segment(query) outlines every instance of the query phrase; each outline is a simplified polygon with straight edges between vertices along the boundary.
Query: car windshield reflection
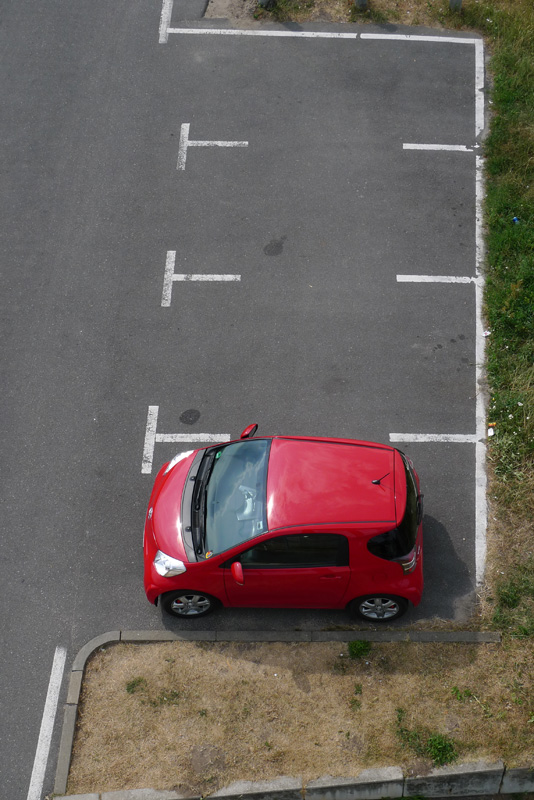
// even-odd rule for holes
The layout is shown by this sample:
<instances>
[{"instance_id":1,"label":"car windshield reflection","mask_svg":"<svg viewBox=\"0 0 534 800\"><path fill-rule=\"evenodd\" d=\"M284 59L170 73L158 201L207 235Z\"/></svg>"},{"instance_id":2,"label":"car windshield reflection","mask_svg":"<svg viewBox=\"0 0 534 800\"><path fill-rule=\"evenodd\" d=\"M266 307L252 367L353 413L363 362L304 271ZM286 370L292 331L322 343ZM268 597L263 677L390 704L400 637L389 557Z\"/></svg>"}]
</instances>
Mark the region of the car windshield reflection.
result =
<instances>
[{"instance_id":1,"label":"car windshield reflection","mask_svg":"<svg viewBox=\"0 0 534 800\"><path fill-rule=\"evenodd\" d=\"M267 531L266 504L266 491L268 458L271 441L266 439L253 439L235 443L221 447L216 452L206 494L205 552L207 557L224 551Z\"/></svg>"}]
</instances>

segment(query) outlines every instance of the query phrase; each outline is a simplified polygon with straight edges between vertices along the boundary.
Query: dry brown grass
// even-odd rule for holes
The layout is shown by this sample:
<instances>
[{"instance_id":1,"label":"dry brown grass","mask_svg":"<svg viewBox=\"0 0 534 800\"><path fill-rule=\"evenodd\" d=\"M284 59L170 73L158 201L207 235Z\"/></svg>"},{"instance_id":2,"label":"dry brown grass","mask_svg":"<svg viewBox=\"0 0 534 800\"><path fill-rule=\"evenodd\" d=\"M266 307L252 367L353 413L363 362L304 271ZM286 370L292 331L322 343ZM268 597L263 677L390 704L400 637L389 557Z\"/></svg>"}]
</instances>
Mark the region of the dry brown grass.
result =
<instances>
[{"instance_id":1,"label":"dry brown grass","mask_svg":"<svg viewBox=\"0 0 534 800\"><path fill-rule=\"evenodd\" d=\"M527 763L534 750L533 644L485 645L375 644L366 659L350 660L345 644L245 644L171 643L148 645L117 645L98 652L88 664L68 788L71 793L151 787L206 795L234 781L267 779L282 775L302 776L306 781L326 774L349 777L368 767L401 764L405 769L430 767L401 746L395 730L396 708L406 709L408 727L420 725L453 738L461 759L503 758L508 765ZM462 700L456 695L467 690L472 694ZM135 691L127 692L130 682L137 682Z\"/></svg>"}]
</instances>

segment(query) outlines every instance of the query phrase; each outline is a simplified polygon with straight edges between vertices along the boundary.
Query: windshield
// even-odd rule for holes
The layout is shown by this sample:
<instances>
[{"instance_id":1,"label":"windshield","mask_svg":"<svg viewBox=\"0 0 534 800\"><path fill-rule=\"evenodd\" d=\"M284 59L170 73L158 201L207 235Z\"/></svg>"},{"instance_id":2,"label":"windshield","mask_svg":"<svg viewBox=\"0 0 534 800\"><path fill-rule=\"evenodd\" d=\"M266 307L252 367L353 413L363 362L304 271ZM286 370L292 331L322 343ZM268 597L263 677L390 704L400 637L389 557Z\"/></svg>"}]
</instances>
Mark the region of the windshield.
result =
<instances>
[{"instance_id":1,"label":"windshield","mask_svg":"<svg viewBox=\"0 0 534 800\"><path fill-rule=\"evenodd\" d=\"M266 512L266 491L268 458L271 440L259 439L252 439L220 447L209 451L204 458L212 459L208 480L205 489L205 521L202 550L206 556L217 554L263 533L267 530Z\"/></svg>"}]
</instances>

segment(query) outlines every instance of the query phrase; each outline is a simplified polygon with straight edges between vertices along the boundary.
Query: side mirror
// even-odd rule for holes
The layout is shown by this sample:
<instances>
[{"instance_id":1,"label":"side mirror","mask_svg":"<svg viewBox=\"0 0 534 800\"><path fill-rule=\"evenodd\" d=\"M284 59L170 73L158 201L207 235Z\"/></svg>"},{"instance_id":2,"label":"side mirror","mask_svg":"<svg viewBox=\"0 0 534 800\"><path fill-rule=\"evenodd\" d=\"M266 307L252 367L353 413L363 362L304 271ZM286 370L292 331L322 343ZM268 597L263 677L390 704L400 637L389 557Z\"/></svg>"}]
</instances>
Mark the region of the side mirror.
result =
<instances>
[{"instance_id":1,"label":"side mirror","mask_svg":"<svg viewBox=\"0 0 534 800\"><path fill-rule=\"evenodd\" d=\"M258 426L258 424L254 423L255 424L251 424L244 429L240 436L240 439L246 439L254 436L257 430Z\"/></svg>"},{"instance_id":2,"label":"side mirror","mask_svg":"<svg viewBox=\"0 0 534 800\"><path fill-rule=\"evenodd\" d=\"M233 578L238 585L244 585L244 577L242 565L239 561L234 561L231 566L231 573Z\"/></svg>"}]
</instances>

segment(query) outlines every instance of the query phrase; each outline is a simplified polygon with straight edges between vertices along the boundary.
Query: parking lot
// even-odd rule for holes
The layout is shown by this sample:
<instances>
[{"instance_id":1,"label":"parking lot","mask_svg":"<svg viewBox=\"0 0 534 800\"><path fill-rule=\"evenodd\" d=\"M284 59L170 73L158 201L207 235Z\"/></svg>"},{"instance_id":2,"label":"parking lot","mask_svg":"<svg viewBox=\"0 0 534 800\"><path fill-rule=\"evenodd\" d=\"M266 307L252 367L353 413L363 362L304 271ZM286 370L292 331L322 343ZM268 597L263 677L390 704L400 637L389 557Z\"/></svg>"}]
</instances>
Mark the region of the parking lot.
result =
<instances>
[{"instance_id":1,"label":"parking lot","mask_svg":"<svg viewBox=\"0 0 534 800\"><path fill-rule=\"evenodd\" d=\"M351 437L394 443L414 458L425 496L425 592L422 604L404 618L406 623L435 616L461 621L471 609L485 554L484 398L480 387L484 340L481 322L481 161L478 150L484 125L482 46L480 40L438 31L405 31L341 25L269 26L234 31L222 20L183 20L183 8L167 0L156 11L139 2L41 6L29 0L6 13L9 101L4 119L10 197L6 207L6 264L13 265L2 304L6 325L5 546L2 564L4 649L2 715L10 746L0 761L6 793L14 800L37 800L41 780L50 792L61 717L44 704L53 682L59 709L65 696L61 670L87 640L109 630L178 628L188 623L167 619L145 601L142 584L142 526L152 482L158 467L180 450L237 437L246 424L258 421L259 433ZM312 630L348 622L341 611L221 610L197 627L224 630ZM38 746L43 708L50 728L51 757ZM21 677L31 666L32 682Z\"/></svg>"},{"instance_id":2,"label":"parking lot","mask_svg":"<svg viewBox=\"0 0 534 800\"><path fill-rule=\"evenodd\" d=\"M481 506L476 494L478 441L485 434L477 421L482 400L476 387L482 347L477 314L480 286L477 274L477 149L483 124L480 105L481 55L477 40L356 35L349 39L341 26L321 31L243 32L211 27L172 27L172 15L162 45L194 65L194 78L169 101L174 135L166 157L176 169L168 186L167 247L160 255L160 272L150 293L160 367L154 369L155 392L148 397L142 472L148 475L186 441L192 446L235 437L246 423L258 420L261 432L355 437L395 443L411 454L422 476L426 507L426 598L411 618L461 618L472 607L477 571L482 569ZM247 613L224 613L220 625L247 624Z\"/></svg>"}]
</instances>

